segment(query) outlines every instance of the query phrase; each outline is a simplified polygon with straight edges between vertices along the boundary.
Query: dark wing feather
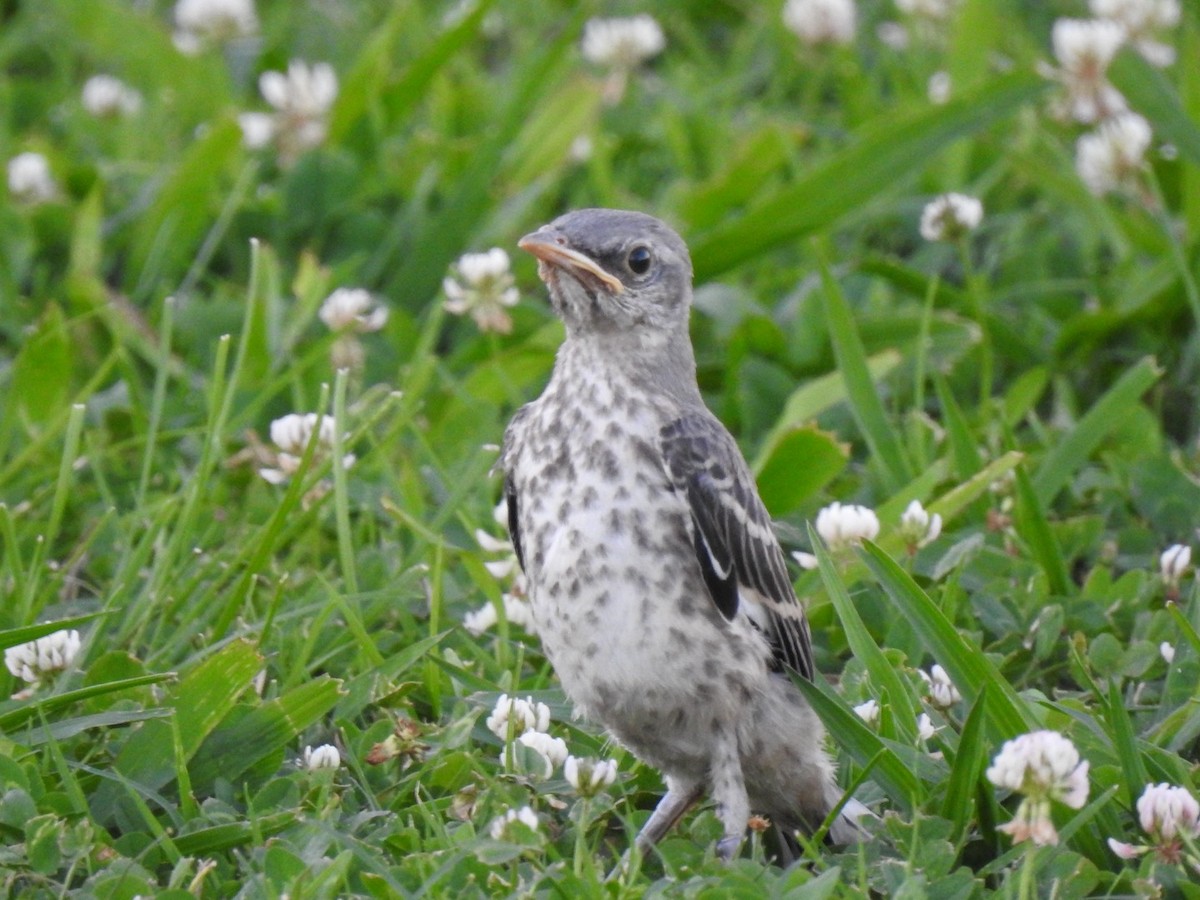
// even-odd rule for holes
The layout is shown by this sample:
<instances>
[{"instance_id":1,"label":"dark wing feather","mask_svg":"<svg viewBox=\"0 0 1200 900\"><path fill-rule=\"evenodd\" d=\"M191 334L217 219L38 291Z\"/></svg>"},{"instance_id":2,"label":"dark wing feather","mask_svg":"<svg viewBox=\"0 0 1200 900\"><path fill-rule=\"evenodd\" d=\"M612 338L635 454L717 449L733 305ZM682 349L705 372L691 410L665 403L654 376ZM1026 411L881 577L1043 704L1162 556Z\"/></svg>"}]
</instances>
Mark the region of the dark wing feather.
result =
<instances>
[{"instance_id":1,"label":"dark wing feather","mask_svg":"<svg viewBox=\"0 0 1200 900\"><path fill-rule=\"evenodd\" d=\"M764 623L776 661L811 679L815 671L807 622L793 590L781 549L772 529L770 517L757 492L753 479L733 438L716 419L706 412L687 415L665 426L660 433L661 447L668 472L676 490L687 499L693 520L695 549L709 591L718 609L729 620L737 613L739 598L753 608L746 611L756 623Z\"/></svg>"},{"instance_id":2,"label":"dark wing feather","mask_svg":"<svg viewBox=\"0 0 1200 900\"><path fill-rule=\"evenodd\" d=\"M526 570L519 527L518 501L514 482L511 475L506 474L504 481L504 492L507 509L507 518L509 534L517 559L522 571Z\"/></svg>"},{"instance_id":3,"label":"dark wing feather","mask_svg":"<svg viewBox=\"0 0 1200 900\"><path fill-rule=\"evenodd\" d=\"M502 470L504 474L504 495L506 503L509 534L520 568L525 572L525 562L519 525L519 507L516 486L512 474L516 456L519 451L520 438L523 432L523 421L531 406L527 404L517 410L506 429L504 436L498 461L493 470Z\"/></svg>"}]
</instances>

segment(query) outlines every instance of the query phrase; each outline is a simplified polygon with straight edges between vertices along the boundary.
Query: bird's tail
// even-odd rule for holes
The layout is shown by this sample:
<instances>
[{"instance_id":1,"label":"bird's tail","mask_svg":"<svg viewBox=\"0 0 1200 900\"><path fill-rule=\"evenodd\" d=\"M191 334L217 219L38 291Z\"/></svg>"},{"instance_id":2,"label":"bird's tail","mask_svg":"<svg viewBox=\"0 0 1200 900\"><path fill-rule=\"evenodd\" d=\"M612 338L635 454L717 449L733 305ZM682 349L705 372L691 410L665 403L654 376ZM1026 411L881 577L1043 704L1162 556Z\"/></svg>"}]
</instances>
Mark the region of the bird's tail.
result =
<instances>
[{"instance_id":1,"label":"bird's tail","mask_svg":"<svg viewBox=\"0 0 1200 900\"><path fill-rule=\"evenodd\" d=\"M861 802L851 797L847 801L832 824L829 831L829 839L833 844L843 846L859 842L868 837L868 833L864 827L864 821L876 818L875 814Z\"/></svg>"},{"instance_id":2,"label":"bird's tail","mask_svg":"<svg viewBox=\"0 0 1200 900\"><path fill-rule=\"evenodd\" d=\"M863 823L877 817L869 808L851 796L846 802L826 834L825 841L827 845L838 846L845 846L857 843L867 838L869 834ZM786 867L804 854L795 832L785 827L776 828L779 841L779 863ZM839 795L830 806L834 806L840 799Z\"/></svg>"}]
</instances>

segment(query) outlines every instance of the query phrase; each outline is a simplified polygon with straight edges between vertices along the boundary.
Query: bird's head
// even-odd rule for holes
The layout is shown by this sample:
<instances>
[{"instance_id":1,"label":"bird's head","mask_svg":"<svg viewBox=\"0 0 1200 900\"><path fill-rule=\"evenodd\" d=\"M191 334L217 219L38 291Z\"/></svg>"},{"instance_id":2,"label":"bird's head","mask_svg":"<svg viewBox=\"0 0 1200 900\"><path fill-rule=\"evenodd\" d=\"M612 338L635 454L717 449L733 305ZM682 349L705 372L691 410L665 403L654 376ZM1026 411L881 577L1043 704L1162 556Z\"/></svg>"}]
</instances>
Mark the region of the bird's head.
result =
<instances>
[{"instance_id":1,"label":"bird's head","mask_svg":"<svg viewBox=\"0 0 1200 900\"><path fill-rule=\"evenodd\" d=\"M691 296L692 268L688 249L680 237L662 221L640 212L605 209L584 209L568 213L521 239L518 245L538 258L538 274L548 286L554 310L564 321L571 335L625 333L634 332L640 341L674 337L686 328Z\"/></svg>"}]
</instances>

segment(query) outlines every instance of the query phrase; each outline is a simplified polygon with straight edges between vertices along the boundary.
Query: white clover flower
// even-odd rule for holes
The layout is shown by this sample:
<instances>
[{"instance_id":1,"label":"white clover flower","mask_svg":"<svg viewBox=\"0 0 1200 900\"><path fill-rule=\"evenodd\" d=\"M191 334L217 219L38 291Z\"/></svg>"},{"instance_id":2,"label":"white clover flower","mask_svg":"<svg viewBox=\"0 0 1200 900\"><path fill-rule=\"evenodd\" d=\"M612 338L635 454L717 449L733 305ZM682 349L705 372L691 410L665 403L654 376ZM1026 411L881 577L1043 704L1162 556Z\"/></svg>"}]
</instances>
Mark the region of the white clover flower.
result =
<instances>
[{"instance_id":1,"label":"white clover flower","mask_svg":"<svg viewBox=\"0 0 1200 900\"><path fill-rule=\"evenodd\" d=\"M97 117L110 117L134 115L141 109L142 97L139 92L131 88L115 77L110 75L101 74L90 77L84 84L81 94L81 102L85 110L90 114Z\"/></svg>"},{"instance_id":2,"label":"white clover flower","mask_svg":"<svg viewBox=\"0 0 1200 900\"><path fill-rule=\"evenodd\" d=\"M924 741L930 740L936 733L936 729L929 715L925 713L921 713L917 719L917 732L919 740Z\"/></svg>"},{"instance_id":3,"label":"white clover flower","mask_svg":"<svg viewBox=\"0 0 1200 900\"><path fill-rule=\"evenodd\" d=\"M782 12L783 22L804 44L811 46L826 44L849 44L855 39L857 12L854 0L787 0Z\"/></svg>"},{"instance_id":4,"label":"white clover flower","mask_svg":"<svg viewBox=\"0 0 1200 900\"><path fill-rule=\"evenodd\" d=\"M896 7L906 14L935 21L943 21L949 19L955 11L958 5L958 0L896 0Z\"/></svg>"},{"instance_id":5,"label":"white clover flower","mask_svg":"<svg viewBox=\"0 0 1200 900\"><path fill-rule=\"evenodd\" d=\"M1137 803L1140 826L1151 837L1170 840L1183 834L1192 839L1200 837L1200 804L1189 791L1181 787L1161 783L1147 785Z\"/></svg>"},{"instance_id":6,"label":"white clover flower","mask_svg":"<svg viewBox=\"0 0 1200 900\"><path fill-rule=\"evenodd\" d=\"M469 314L481 330L509 334L513 322L505 309L516 305L519 297L510 268L509 256L502 248L494 248L484 253L466 253L452 266L452 275L444 278L443 287L446 298L445 307L448 312L457 315Z\"/></svg>"},{"instance_id":7,"label":"white clover flower","mask_svg":"<svg viewBox=\"0 0 1200 900\"><path fill-rule=\"evenodd\" d=\"M6 667L12 675L30 684L36 684L45 677L70 668L78 654L82 645L78 630L57 631L27 643L6 648L4 654Z\"/></svg>"},{"instance_id":8,"label":"white clover flower","mask_svg":"<svg viewBox=\"0 0 1200 900\"><path fill-rule=\"evenodd\" d=\"M1169 65L1175 61L1175 51L1173 47L1156 39L1156 32L1177 26L1181 17L1181 7L1178 0L1090 0L1089 7L1093 15L1100 19L1109 20L1121 26L1128 40L1149 63L1161 68Z\"/></svg>"},{"instance_id":9,"label":"white clover flower","mask_svg":"<svg viewBox=\"0 0 1200 900\"><path fill-rule=\"evenodd\" d=\"M497 624L498 616L495 606L489 601L477 609L466 614L463 619L463 626L472 634L478 636Z\"/></svg>"},{"instance_id":10,"label":"white clover flower","mask_svg":"<svg viewBox=\"0 0 1200 900\"><path fill-rule=\"evenodd\" d=\"M936 105L943 105L949 101L952 87L952 82L950 74L942 69L933 73L930 77L927 84L927 95L930 102Z\"/></svg>"},{"instance_id":11,"label":"white clover flower","mask_svg":"<svg viewBox=\"0 0 1200 900\"><path fill-rule=\"evenodd\" d=\"M802 569L811 570L818 568L819 562L817 557L813 554L801 551L792 551L793 558Z\"/></svg>"},{"instance_id":12,"label":"white clover flower","mask_svg":"<svg viewBox=\"0 0 1200 900\"><path fill-rule=\"evenodd\" d=\"M1087 798L1089 786L1087 777L1089 762L1081 761L1077 750L1070 740L1058 732L1044 730L1026 734L1005 743L985 774L992 783L1021 793L1024 797L1012 820L998 829L1009 834L1016 843L1030 838L1037 845L1056 844L1059 836L1050 818L1050 801L1059 801L1074 809L1082 808Z\"/></svg>"},{"instance_id":13,"label":"white clover flower","mask_svg":"<svg viewBox=\"0 0 1200 900\"><path fill-rule=\"evenodd\" d=\"M947 710L962 700L961 694L955 686L942 666L935 664L928 673L922 670L917 670L924 680L929 691L929 701L936 709Z\"/></svg>"},{"instance_id":14,"label":"white clover flower","mask_svg":"<svg viewBox=\"0 0 1200 900\"><path fill-rule=\"evenodd\" d=\"M869 726L873 728L877 727L879 723L881 711L879 705L875 699L868 699L868 700L853 707L853 711Z\"/></svg>"},{"instance_id":15,"label":"white clover flower","mask_svg":"<svg viewBox=\"0 0 1200 900\"><path fill-rule=\"evenodd\" d=\"M502 694L498 699L491 713L486 720L487 727L498 737L505 741L508 736L510 719L513 723L515 734L520 735L529 731L545 732L550 723L550 710L546 704L534 701L532 697L522 698L511 698L506 694Z\"/></svg>"},{"instance_id":16,"label":"white clover flower","mask_svg":"<svg viewBox=\"0 0 1200 900\"><path fill-rule=\"evenodd\" d=\"M1122 112L1127 108L1124 98L1107 80L1107 71L1117 51L1125 41L1125 30L1115 22L1103 20L1058 19L1052 28L1052 45L1059 68L1046 70L1045 74L1058 80L1065 89L1061 113L1081 123L1090 124Z\"/></svg>"},{"instance_id":17,"label":"white clover flower","mask_svg":"<svg viewBox=\"0 0 1200 900\"><path fill-rule=\"evenodd\" d=\"M541 731L529 730L518 736L517 743L533 752L539 759L541 766L541 771L532 773L544 780L550 778L553 774L554 770L564 763L569 755L565 741L560 738L555 738ZM506 752L501 752L501 760L505 760Z\"/></svg>"},{"instance_id":18,"label":"white clover flower","mask_svg":"<svg viewBox=\"0 0 1200 900\"><path fill-rule=\"evenodd\" d=\"M900 531L911 551L925 546L935 540L940 535L942 527L942 517L936 513L930 515L918 500L912 500L901 516L900 525Z\"/></svg>"},{"instance_id":19,"label":"white clover flower","mask_svg":"<svg viewBox=\"0 0 1200 900\"><path fill-rule=\"evenodd\" d=\"M1178 864L1185 861L1200 872L1200 860L1191 855L1185 842L1200 840L1200 802L1185 788L1162 783L1147 785L1136 805L1141 829L1150 837L1150 843L1139 845L1108 839L1109 848L1122 859L1134 859L1152 850L1159 861L1171 864Z\"/></svg>"},{"instance_id":20,"label":"white clover flower","mask_svg":"<svg viewBox=\"0 0 1200 900\"><path fill-rule=\"evenodd\" d=\"M894 21L885 21L876 26L876 36L881 43L894 50L903 51L908 49L910 42L908 31L902 23Z\"/></svg>"},{"instance_id":21,"label":"white clover flower","mask_svg":"<svg viewBox=\"0 0 1200 900\"><path fill-rule=\"evenodd\" d=\"M862 539L872 540L878 535L880 528L878 517L874 511L864 506L835 502L819 511L816 521L816 530L831 550L838 550L859 543Z\"/></svg>"},{"instance_id":22,"label":"white clover flower","mask_svg":"<svg viewBox=\"0 0 1200 900\"><path fill-rule=\"evenodd\" d=\"M531 604L521 596L504 592L502 599L506 621L532 635L537 633ZM462 621L468 631L477 636L498 624L498 614L495 606L490 601L474 611L469 612Z\"/></svg>"},{"instance_id":23,"label":"white clover flower","mask_svg":"<svg viewBox=\"0 0 1200 900\"><path fill-rule=\"evenodd\" d=\"M249 150L259 150L268 147L275 138L276 130L275 118L272 114L257 112L240 113L237 118L242 132L243 145Z\"/></svg>"},{"instance_id":24,"label":"white clover flower","mask_svg":"<svg viewBox=\"0 0 1200 900\"><path fill-rule=\"evenodd\" d=\"M573 139L568 150L568 159L572 162L578 164L586 163L593 156L594 148L594 143L592 137L587 134L580 134Z\"/></svg>"},{"instance_id":25,"label":"white clover flower","mask_svg":"<svg viewBox=\"0 0 1200 900\"><path fill-rule=\"evenodd\" d=\"M7 167L7 184L9 192L16 201L32 205L53 201L58 195L58 188L51 173L48 160L42 154L34 152L24 152L8 160Z\"/></svg>"},{"instance_id":26,"label":"white clover flower","mask_svg":"<svg viewBox=\"0 0 1200 900\"><path fill-rule=\"evenodd\" d=\"M596 795L614 783L617 773L617 765L614 759L601 760L593 758L581 758L569 755L564 764L563 771L564 778L580 796L589 797Z\"/></svg>"},{"instance_id":27,"label":"white clover flower","mask_svg":"<svg viewBox=\"0 0 1200 900\"><path fill-rule=\"evenodd\" d=\"M341 764L341 757L337 748L330 744L324 744L314 748L310 746L305 747L302 759L297 761L309 772L313 772L324 769L337 769Z\"/></svg>"},{"instance_id":28,"label":"white clover flower","mask_svg":"<svg viewBox=\"0 0 1200 900\"><path fill-rule=\"evenodd\" d=\"M1161 577L1167 585L1177 587L1190 565L1191 559L1191 549L1189 545L1174 544L1161 554L1160 561Z\"/></svg>"},{"instance_id":29,"label":"white clover flower","mask_svg":"<svg viewBox=\"0 0 1200 900\"><path fill-rule=\"evenodd\" d=\"M590 19L585 23L581 46L582 55L589 62L612 69L631 70L662 52L666 44L664 33L656 19L646 13L627 18Z\"/></svg>"},{"instance_id":30,"label":"white clover flower","mask_svg":"<svg viewBox=\"0 0 1200 900\"><path fill-rule=\"evenodd\" d=\"M1165 641L1161 643L1159 648L1161 657L1169 665L1173 663L1176 653L1176 648L1170 643Z\"/></svg>"},{"instance_id":31,"label":"white clover flower","mask_svg":"<svg viewBox=\"0 0 1200 900\"><path fill-rule=\"evenodd\" d=\"M920 222L919 230L922 237L929 241L955 241L976 229L982 221L983 209L980 199L954 192L938 196L924 207Z\"/></svg>"},{"instance_id":32,"label":"white clover flower","mask_svg":"<svg viewBox=\"0 0 1200 900\"><path fill-rule=\"evenodd\" d=\"M511 826L518 824L536 833L539 827L537 816L529 806L524 806L517 810L509 810L492 822L489 831L491 837L495 840L510 839L521 835L515 834Z\"/></svg>"},{"instance_id":33,"label":"white clover flower","mask_svg":"<svg viewBox=\"0 0 1200 900\"><path fill-rule=\"evenodd\" d=\"M304 451L315 430L317 431L317 445L314 451L314 462L320 462L332 451L336 426L333 416L311 414L290 414L272 422L270 428L271 441L280 449L276 456L276 468L260 468L259 475L272 484L280 484L286 481L299 470ZM342 460L342 468L349 469L356 460L355 454L345 454Z\"/></svg>"},{"instance_id":34,"label":"white clover flower","mask_svg":"<svg viewBox=\"0 0 1200 900\"><path fill-rule=\"evenodd\" d=\"M337 288L323 303L318 314L323 323L333 332L351 331L361 333L379 331L387 322L389 314L388 309L377 302L370 292L361 288Z\"/></svg>"},{"instance_id":35,"label":"white clover flower","mask_svg":"<svg viewBox=\"0 0 1200 900\"><path fill-rule=\"evenodd\" d=\"M1152 133L1148 122L1137 113L1124 113L1102 123L1097 130L1079 137L1076 147L1076 168L1087 188L1097 197L1113 191L1134 189L1139 175L1145 167L1144 156L1151 143Z\"/></svg>"},{"instance_id":36,"label":"white clover flower","mask_svg":"<svg viewBox=\"0 0 1200 900\"><path fill-rule=\"evenodd\" d=\"M174 16L177 29L174 38L176 47L185 53L196 53L209 43L220 43L254 34L258 29L258 20L252 0L179 0L174 9Z\"/></svg>"},{"instance_id":37,"label":"white clover flower","mask_svg":"<svg viewBox=\"0 0 1200 900\"><path fill-rule=\"evenodd\" d=\"M326 137L328 115L338 94L338 80L333 68L327 63L308 64L300 60L291 60L286 73L268 70L259 77L259 86L262 96L275 110L272 114L248 113L239 116L244 145L250 149L259 149L272 143L276 145L281 165L291 165L303 152L320 145Z\"/></svg>"}]
</instances>

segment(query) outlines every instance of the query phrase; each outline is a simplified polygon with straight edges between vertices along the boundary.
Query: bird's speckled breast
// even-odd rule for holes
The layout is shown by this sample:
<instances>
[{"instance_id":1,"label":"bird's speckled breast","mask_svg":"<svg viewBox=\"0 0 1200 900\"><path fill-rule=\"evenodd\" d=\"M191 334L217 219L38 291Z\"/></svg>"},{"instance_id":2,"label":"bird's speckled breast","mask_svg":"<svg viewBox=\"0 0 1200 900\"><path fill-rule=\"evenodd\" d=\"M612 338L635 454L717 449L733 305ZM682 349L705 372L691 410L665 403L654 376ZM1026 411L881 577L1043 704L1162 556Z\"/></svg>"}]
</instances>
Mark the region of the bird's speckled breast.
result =
<instances>
[{"instance_id":1,"label":"bird's speckled breast","mask_svg":"<svg viewBox=\"0 0 1200 900\"><path fill-rule=\"evenodd\" d=\"M658 449L659 429L678 414L668 401L651 397L607 367L607 379L585 359L560 358L553 381L523 419L519 453L511 468L519 500L520 527L533 607L543 646L567 692L580 710L650 757L659 756L652 745L669 717L708 703L723 707L729 690L749 692L740 674L720 679L717 673L744 672L750 681L762 665L746 664L763 649L752 645L757 638L724 621L707 594L693 548L690 517L685 501L672 488Z\"/></svg>"}]
</instances>

